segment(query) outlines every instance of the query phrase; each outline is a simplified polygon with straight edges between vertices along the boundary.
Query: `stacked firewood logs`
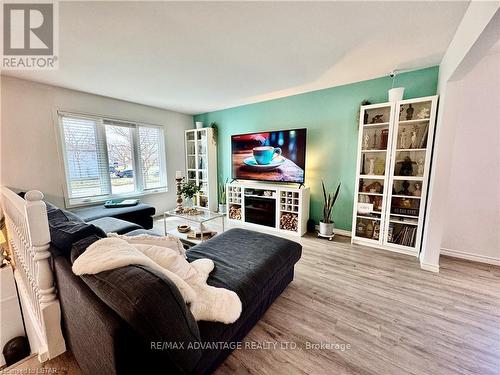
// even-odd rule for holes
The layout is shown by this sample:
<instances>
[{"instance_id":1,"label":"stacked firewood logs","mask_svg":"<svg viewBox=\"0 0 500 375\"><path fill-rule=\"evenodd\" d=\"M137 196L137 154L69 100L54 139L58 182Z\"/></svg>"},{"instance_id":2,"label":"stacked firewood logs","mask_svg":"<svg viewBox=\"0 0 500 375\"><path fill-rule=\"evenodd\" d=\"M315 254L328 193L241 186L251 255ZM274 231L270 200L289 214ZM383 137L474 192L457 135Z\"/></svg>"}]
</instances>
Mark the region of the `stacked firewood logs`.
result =
<instances>
[{"instance_id":1,"label":"stacked firewood logs","mask_svg":"<svg viewBox=\"0 0 500 375\"><path fill-rule=\"evenodd\" d=\"M230 219L241 220L241 207L233 205L229 207L229 217Z\"/></svg>"},{"instance_id":2,"label":"stacked firewood logs","mask_svg":"<svg viewBox=\"0 0 500 375\"><path fill-rule=\"evenodd\" d=\"M298 215L297 215L293 213L282 213L280 219L280 228L285 230L296 231L298 230Z\"/></svg>"}]
</instances>

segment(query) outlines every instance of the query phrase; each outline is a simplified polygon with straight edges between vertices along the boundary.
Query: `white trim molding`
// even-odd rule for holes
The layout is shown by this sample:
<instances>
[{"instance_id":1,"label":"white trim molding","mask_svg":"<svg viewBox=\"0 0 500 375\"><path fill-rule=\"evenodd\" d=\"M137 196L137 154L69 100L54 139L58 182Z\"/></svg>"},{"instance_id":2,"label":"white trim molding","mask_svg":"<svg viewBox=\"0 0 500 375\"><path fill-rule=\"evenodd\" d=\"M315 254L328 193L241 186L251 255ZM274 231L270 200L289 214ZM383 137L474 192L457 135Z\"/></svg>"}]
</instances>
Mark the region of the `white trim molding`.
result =
<instances>
[{"instance_id":1,"label":"white trim molding","mask_svg":"<svg viewBox=\"0 0 500 375\"><path fill-rule=\"evenodd\" d=\"M477 262L500 266L500 258L491 257L457 250L445 248L441 248L441 255L446 255L451 257L463 259Z\"/></svg>"},{"instance_id":2,"label":"white trim molding","mask_svg":"<svg viewBox=\"0 0 500 375\"><path fill-rule=\"evenodd\" d=\"M420 261L421 269L432 272L439 273L439 264L424 263L422 259Z\"/></svg>"}]
</instances>

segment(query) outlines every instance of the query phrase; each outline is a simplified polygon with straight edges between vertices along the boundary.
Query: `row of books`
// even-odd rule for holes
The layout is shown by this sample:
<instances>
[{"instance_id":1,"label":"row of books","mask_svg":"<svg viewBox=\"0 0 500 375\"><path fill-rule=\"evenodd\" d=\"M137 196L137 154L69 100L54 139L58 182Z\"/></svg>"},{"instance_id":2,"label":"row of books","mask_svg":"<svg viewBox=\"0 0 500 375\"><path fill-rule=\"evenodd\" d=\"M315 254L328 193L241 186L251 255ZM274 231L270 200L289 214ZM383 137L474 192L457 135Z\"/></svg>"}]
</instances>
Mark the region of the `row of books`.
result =
<instances>
[{"instance_id":1,"label":"row of books","mask_svg":"<svg viewBox=\"0 0 500 375\"><path fill-rule=\"evenodd\" d=\"M390 223L388 233L388 241L400 245L413 247L415 243L417 228L416 226L409 226L405 225L399 232L395 233L395 225Z\"/></svg>"}]
</instances>

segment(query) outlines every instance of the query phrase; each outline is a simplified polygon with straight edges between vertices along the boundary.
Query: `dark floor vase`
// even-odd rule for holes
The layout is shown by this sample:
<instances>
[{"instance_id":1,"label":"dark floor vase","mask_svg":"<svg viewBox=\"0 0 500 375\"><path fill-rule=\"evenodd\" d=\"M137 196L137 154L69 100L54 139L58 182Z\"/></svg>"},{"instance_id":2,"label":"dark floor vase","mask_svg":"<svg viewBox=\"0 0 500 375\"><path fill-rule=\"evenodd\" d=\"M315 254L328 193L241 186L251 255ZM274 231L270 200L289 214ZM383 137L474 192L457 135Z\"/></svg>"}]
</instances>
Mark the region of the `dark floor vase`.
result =
<instances>
[{"instance_id":1,"label":"dark floor vase","mask_svg":"<svg viewBox=\"0 0 500 375\"><path fill-rule=\"evenodd\" d=\"M29 343L26 337L22 336L18 336L8 341L5 345L3 349L3 353L7 367L29 356L30 352L30 348Z\"/></svg>"}]
</instances>

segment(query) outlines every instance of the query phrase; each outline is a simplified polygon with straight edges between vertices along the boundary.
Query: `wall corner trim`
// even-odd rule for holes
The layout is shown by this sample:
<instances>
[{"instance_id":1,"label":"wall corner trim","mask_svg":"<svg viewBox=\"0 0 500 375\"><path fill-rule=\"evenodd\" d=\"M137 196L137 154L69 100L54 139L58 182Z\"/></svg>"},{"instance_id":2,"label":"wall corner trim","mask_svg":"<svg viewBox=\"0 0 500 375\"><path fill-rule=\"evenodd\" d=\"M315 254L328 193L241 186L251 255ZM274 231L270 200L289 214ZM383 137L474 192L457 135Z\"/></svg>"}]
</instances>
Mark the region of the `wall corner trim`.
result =
<instances>
[{"instance_id":1,"label":"wall corner trim","mask_svg":"<svg viewBox=\"0 0 500 375\"><path fill-rule=\"evenodd\" d=\"M427 263L421 261L420 264L422 269L426 271L434 272L435 273L439 273L439 264L435 264Z\"/></svg>"}]
</instances>

